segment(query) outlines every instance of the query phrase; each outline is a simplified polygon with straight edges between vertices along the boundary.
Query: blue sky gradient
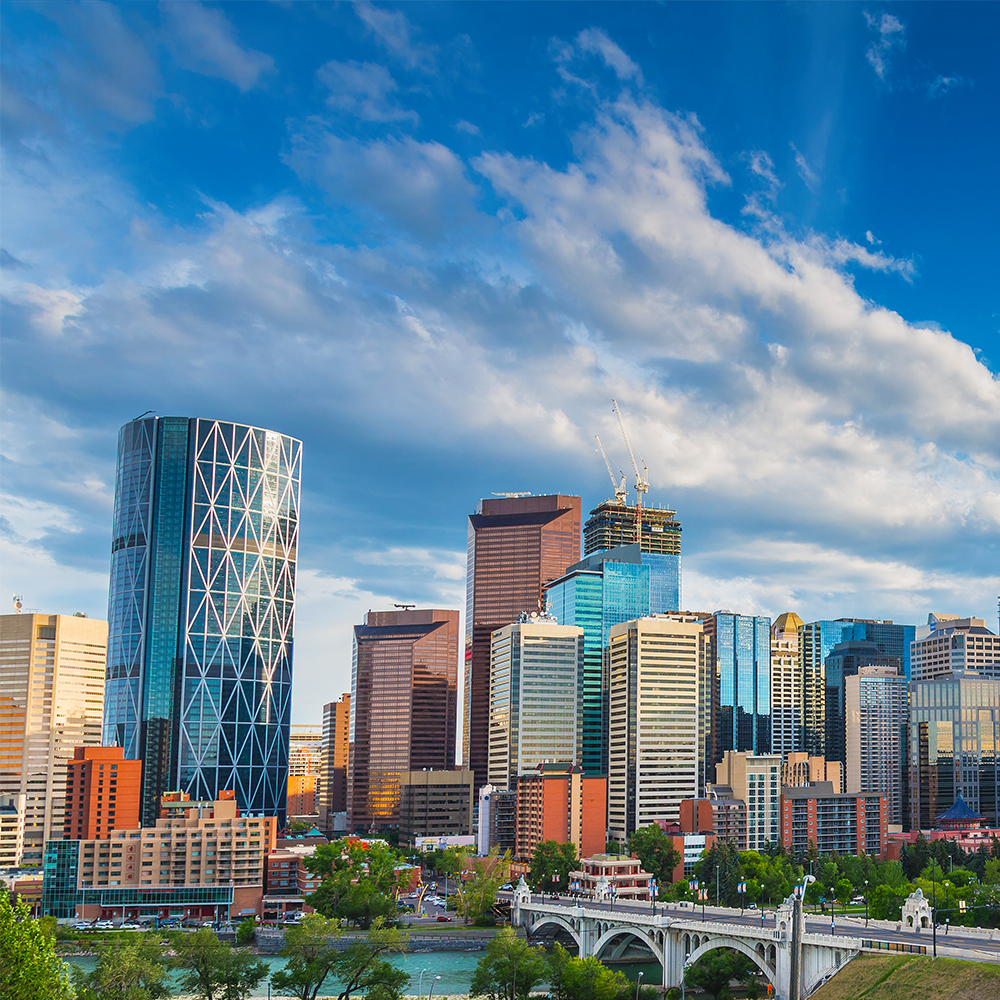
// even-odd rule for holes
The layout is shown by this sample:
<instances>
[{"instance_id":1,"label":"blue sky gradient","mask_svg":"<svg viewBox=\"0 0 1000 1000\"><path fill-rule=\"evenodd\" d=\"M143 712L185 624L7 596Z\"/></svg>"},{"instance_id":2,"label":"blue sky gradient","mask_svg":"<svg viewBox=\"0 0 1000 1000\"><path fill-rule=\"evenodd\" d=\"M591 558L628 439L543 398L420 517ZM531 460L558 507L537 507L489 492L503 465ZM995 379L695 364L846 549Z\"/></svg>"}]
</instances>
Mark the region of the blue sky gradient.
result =
<instances>
[{"instance_id":1,"label":"blue sky gradient","mask_svg":"<svg viewBox=\"0 0 1000 1000\"><path fill-rule=\"evenodd\" d=\"M924 621L928 611L984 615L995 625L1000 572L1000 359L997 4L944 4L106 4L0 4L3 32L3 509L0 584L45 611L105 613L116 429L143 410L257 422L305 441L297 676L296 722L318 721L317 705L349 687L350 625L391 600L464 608L465 517L480 496L503 490L580 493L588 510L610 493L593 434L625 465L609 398L618 397L650 472L652 501L675 507L684 526L684 604L693 608Z\"/></svg>"}]
</instances>

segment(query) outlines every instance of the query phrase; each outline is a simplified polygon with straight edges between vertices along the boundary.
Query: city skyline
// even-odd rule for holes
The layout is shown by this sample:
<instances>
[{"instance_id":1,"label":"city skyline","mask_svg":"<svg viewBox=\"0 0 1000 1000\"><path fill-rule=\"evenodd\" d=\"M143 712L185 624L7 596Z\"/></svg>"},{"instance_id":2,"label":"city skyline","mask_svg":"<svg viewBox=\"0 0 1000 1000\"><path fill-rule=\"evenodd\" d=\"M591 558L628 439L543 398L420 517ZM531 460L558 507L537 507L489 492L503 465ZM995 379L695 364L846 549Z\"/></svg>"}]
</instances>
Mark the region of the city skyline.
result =
<instances>
[{"instance_id":1,"label":"city skyline","mask_svg":"<svg viewBox=\"0 0 1000 1000\"><path fill-rule=\"evenodd\" d=\"M292 721L319 724L318 710L300 692L317 689L328 702L349 687L351 631L370 607L464 608L466 517L495 490L582 496L584 518L612 492L593 435L600 434L615 469L633 475L609 400L619 400L633 445L649 466L649 502L676 510L684 528L684 608L816 621L855 616L921 625L929 611L981 617L996 627L1000 414L993 254L983 244L996 216L996 130L984 129L1000 90L987 46L997 15L992 6L741 5L720 25L708 6L561 5L528 7L359 4L315 11L271 5L185 6L186 20L170 5L5 5L2 49L9 78L4 110L4 509L0 585L46 613L106 617L117 428L147 409L271 427L306 443Z\"/></svg>"}]
</instances>

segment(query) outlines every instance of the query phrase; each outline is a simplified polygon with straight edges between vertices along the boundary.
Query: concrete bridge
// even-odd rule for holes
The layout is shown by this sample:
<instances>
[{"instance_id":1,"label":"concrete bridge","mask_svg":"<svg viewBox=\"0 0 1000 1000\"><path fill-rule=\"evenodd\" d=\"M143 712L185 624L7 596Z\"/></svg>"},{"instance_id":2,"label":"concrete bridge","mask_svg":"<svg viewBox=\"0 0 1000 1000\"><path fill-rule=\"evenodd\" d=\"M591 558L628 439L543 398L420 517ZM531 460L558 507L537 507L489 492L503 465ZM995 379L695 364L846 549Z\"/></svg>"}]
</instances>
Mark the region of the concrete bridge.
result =
<instances>
[{"instance_id":1,"label":"concrete bridge","mask_svg":"<svg viewBox=\"0 0 1000 1000\"><path fill-rule=\"evenodd\" d=\"M617 905L612 908L588 901L535 901L523 881L514 894L512 913L514 923L525 927L529 937L544 934L569 937L577 945L580 957L619 958L638 945L652 953L663 969L663 987L681 986L685 965L694 963L710 950L728 948L746 955L774 987L776 1000L802 1000L859 953L862 942L856 938L806 932L800 900L792 896L778 908L773 926L761 927L754 920L741 923L697 919L659 912L655 916L650 906Z\"/></svg>"}]
</instances>

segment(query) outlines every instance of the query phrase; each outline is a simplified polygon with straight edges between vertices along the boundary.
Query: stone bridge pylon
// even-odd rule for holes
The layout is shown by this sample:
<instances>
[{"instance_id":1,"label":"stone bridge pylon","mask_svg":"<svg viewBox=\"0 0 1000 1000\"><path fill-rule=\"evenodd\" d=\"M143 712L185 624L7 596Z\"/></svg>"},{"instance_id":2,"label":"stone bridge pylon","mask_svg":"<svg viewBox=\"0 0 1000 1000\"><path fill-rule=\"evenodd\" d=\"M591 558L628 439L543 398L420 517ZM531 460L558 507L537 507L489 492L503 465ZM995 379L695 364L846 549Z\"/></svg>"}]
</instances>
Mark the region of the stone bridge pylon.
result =
<instances>
[{"instance_id":1,"label":"stone bridge pylon","mask_svg":"<svg viewBox=\"0 0 1000 1000\"><path fill-rule=\"evenodd\" d=\"M617 958L637 942L649 950L663 969L663 986L681 986L685 967L716 948L728 948L746 955L774 987L776 1000L802 1000L860 951L860 941L854 938L806 933L800 900L794 895L778 908L774 926L763 927L712 920L701 920L629 909L611 910L583 902L533 902L523 878L513 897L513 920L531 936L546 931L567 933L578 946L580 957Z\"/></svg>"}]
</instances>

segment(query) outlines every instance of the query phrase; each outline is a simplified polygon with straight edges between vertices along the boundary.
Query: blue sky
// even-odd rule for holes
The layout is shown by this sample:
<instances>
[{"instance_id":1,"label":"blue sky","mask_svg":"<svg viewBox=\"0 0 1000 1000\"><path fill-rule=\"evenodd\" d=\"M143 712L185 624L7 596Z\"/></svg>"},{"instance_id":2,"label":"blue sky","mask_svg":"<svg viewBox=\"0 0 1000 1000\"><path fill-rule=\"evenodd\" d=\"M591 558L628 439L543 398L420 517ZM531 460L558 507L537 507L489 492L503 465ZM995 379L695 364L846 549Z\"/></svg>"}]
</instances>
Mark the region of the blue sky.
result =
<instances>
[{"instance_id":1,"label":"blue sky","mask_svg":"<svg viewBox=\"0 0 1000 1000\"><path fill-rule=\"evenodd\" d=\"M305 447L295 721L318 721L318 704L349 686L350 625L391 600L464 607L465 515L494 490L580 493L587 510L610 493L593 435L600 432L618 466L626 461L609 403L619 399L650 472L652 501L675 507L684 526L684 603L692 608L923 621L929 611L995 616L1000 576L1000 258L998 5L992 4L247 4L3 4L3 510L0 588L24 593L28 608L105 615L115 439L120 424L145 410L250 421L301 437Z\"/></svg>"}]
</instances>

